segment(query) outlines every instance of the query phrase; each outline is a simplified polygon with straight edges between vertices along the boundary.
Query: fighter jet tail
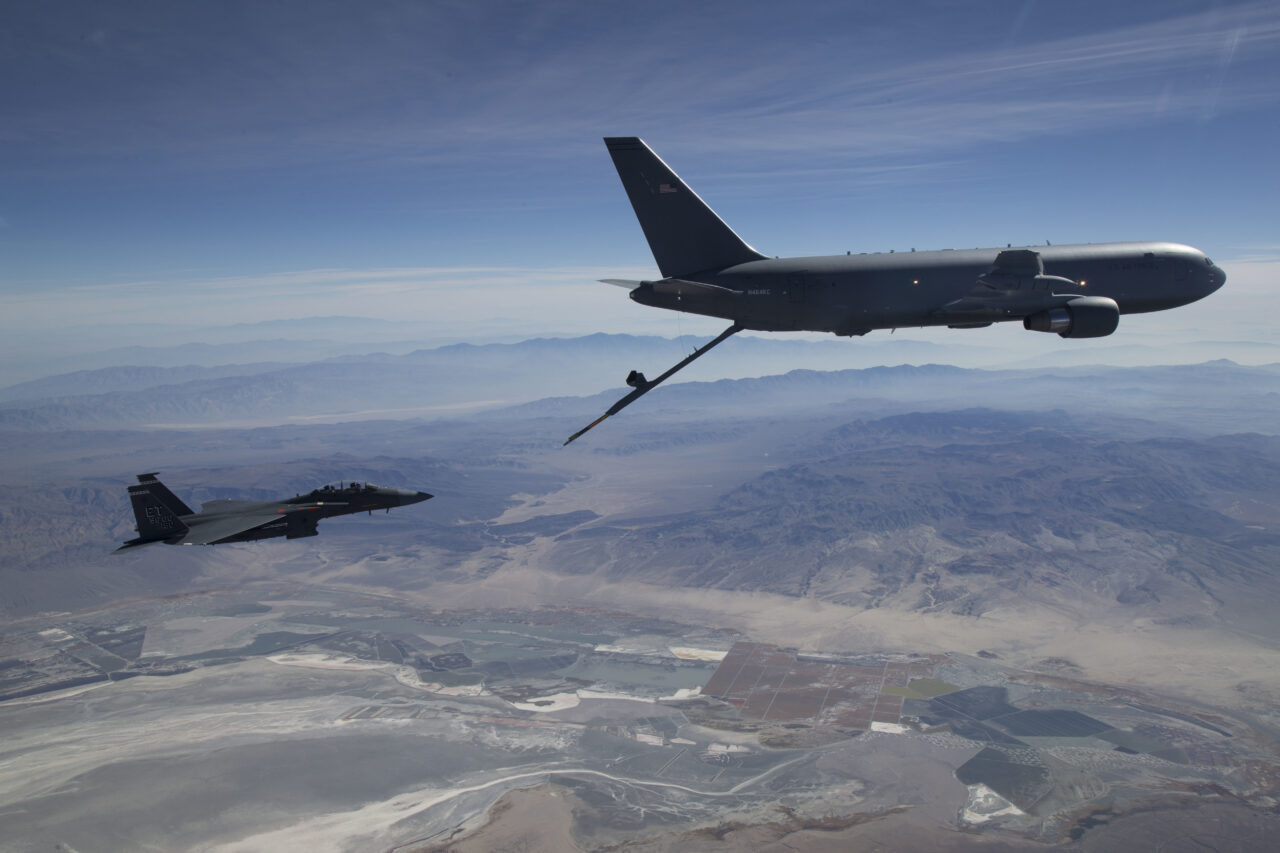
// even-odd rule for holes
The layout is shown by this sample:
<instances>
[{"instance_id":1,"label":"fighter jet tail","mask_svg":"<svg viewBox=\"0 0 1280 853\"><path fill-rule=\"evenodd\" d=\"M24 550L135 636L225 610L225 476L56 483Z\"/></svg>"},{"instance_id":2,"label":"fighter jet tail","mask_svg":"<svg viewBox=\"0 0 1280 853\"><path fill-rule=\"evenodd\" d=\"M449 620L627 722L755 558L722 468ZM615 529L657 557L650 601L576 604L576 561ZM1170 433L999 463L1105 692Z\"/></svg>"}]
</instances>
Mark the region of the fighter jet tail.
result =
<instances>
[{"instance_id":1,"label":"fighter jet tail","mask_svg":"<svg viewBox=\"0 0 1280 853\"><path fill-rule=\"evenodd\" d=\"M606 137L605 142L662 274L669 278L687 276L706 271L716 270L765 257L747 244L640 139L635 137Z\"/></svg>"},{"instance_id":2,"label":"fighter jet tail","mask_svg":"<svg viewBox=\"0 0 1280 853\"><path fill-rule=\"evenodd\" d=\"M117 551L153 542L180 538L190 530L179 518L180 515L188 516L193 514L192 510L159 481L155 473L138 475L139 484L128 488L136 520L139 537L123 544Z\"/></svg>"},{"instance_id":3,"label":"fighter jet tail","mask_svg":"<svg viewBox=\"0 0 1280 853\"><path fill-rule=\"evenodd\" d=\"M157 472L136 475L140 485L131 487L129 491L132 495L135 491L144 489L151 494L172 513L178 516L193 515L194 511L159 481Z\"/></svg>"}]
</instances>

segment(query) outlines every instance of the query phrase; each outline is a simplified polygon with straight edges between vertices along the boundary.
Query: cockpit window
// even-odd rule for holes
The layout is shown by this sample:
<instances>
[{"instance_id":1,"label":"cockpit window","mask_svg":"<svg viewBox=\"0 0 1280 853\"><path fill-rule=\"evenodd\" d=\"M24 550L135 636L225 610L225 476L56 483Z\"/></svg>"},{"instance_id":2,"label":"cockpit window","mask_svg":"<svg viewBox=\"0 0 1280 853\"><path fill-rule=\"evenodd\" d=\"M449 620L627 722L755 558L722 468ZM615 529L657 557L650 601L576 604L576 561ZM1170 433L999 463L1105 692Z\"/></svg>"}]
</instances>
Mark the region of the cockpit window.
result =
<instances>
[{"instance_id":1,"label":"cockpit window","mask_svg":"<svg viewBox=\"0 0 1280 853\"><path fill-rule=\"evenodd\" d=\"M1206 265L1212 266L1213 265L1211 260L1210 260L1206 255L1205 260Z\"/></svg>"}]
</instances>

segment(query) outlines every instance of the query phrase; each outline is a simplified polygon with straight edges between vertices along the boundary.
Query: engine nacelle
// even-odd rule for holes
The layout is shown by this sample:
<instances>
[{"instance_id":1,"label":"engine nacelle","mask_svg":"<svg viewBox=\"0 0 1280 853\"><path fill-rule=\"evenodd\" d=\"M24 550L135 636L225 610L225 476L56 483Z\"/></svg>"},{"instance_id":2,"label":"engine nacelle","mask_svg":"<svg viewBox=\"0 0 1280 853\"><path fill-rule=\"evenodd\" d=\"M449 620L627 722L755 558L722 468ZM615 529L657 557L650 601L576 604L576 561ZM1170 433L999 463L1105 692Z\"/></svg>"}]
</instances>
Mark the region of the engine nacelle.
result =
<instances>
[{"instance_id":1,"label":"engine nacelle","mask_svg":"<svg viewBox=\"0 0 1280 853\"><path fill-rule=\"evenodd\" d=\"M1073 299L1062 306L1035 313L1024 318L1024 328L1028 330L1056 333L1065 338L1087 338L1107 336L1113 333L1118 326L1119 308L1115 300L1098 296L1081 296Z\"/></svg>"},{"instance_id":2,"label":"engine nacelle","mask_svg":"<svg viewBox=\"0 0 1280 853\"><path fill-rule=\"evenodd\" d=\"M318 536L317 524L318 520L315 516L309 516L297 512L287 515L286 530L285 536L288 540Z\"/></svg>"}]
</instances>

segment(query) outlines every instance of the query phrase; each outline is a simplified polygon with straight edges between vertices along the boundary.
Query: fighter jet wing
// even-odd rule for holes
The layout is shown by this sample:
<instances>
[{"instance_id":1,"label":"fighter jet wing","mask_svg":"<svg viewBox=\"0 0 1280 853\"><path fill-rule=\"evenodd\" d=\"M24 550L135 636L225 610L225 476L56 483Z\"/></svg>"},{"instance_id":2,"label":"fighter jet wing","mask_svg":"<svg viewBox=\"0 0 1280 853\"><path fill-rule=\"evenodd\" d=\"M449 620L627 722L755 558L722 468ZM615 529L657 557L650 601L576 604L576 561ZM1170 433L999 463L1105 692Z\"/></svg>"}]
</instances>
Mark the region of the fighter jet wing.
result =
<instances>
[{"instance_id":1,"label":"fighter jet wing","mask_svg":"<svg viewBox=\"0 0 1280 853\"><path fill-rule=\"evenodd\" d=\"M221 514L231 512L241 508L252 509L262 509L263 501L248 501L228 499L213 499L202 504L200 514L215 513Z\"/></svg>"},{"instance_id":2,"label":"fighter jet wing","mask_svg":"<svg viewBox=\"0 0 1280 853\"><path fill-rule=\"evenodd\" d=\"M200 523L198 515L189 521L191 529L179 543L185 545L207 545L214 544L270 523L278 522L284 519L284 515L273 509L267 508L248 512L242 515L226 516L211 519Z\"/></svg>"},{"instance_id":3,"label":"fighter jet wing","mask_svg":"<svg viewBox=\"0 0 1280 853\"><path fill-rule=\"evenodd\" d=\"M286 506L220 499L204 503L201 514L184 520L191 530L178 544L201 545L216 544L263 526L276 523L286 523L289 527L291 537L298 535L313 535L320 516L309 514L323 507L346 507L347 503L340 501L319 501L314 503L292 504ZM212 509L219 513L232 513L202 520L200 516ZM238 508L244 508L239 512L234 512ZM300 533L306 529L311 533Z\"/></svg>"}]
</instances>

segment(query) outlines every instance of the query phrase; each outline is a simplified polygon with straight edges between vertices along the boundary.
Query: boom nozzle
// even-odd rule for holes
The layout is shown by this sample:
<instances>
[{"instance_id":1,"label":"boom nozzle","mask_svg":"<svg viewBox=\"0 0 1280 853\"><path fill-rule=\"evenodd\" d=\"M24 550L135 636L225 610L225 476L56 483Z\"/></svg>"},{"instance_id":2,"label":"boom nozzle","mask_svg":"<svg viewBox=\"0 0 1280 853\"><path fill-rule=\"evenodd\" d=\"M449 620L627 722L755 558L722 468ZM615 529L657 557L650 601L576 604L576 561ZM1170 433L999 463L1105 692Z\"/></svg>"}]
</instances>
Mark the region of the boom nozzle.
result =
<instances>
[{"instance_id":1,"label":"boom nozzle","mask_svg":"<svg viewBox=\"0 0 1280 853\"><path fill-rule=\"evenodd\" d=\"M569 437L563 444L569 444L606 419L614 415L651 390L659 385L672 375L735 333L741 331L742 327L735 323L706 345L699 349L695 349L693 353L651 382L640 372L633 369L626 378L626 384L634 389L611 406L602 416Z\"/></svg>"}]
</instances>

